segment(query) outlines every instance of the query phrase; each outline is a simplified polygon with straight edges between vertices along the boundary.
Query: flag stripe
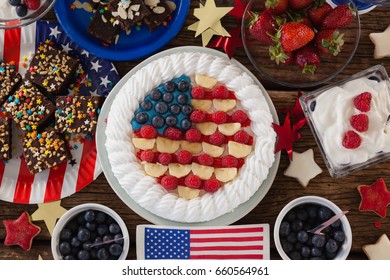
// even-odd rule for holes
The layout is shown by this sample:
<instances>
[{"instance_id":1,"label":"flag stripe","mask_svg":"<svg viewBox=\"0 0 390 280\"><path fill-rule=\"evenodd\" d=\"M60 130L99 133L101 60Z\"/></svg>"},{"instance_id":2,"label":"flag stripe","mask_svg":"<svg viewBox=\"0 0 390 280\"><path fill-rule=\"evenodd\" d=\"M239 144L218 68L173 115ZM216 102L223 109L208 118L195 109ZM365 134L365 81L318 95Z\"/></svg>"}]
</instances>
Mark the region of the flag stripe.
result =
<instances>
[{"instance_id":1,"label":"flag stripe","mask_svg":"<svg viewBox=\"0 0 390 280\"><path fill-rule=\"evenodd\" d=\"M190 258L191 259L216 259L220 260L233 259L263 259L263 255L261 254L248 254L244 255L194 255L196 256L191 255Z\"/></svg>"},{"instance_id":2,"label":"flag stripe","mask_svg":"<svg viewBox=\"0 0 390 280\"><path fill-rule=\"evenodd\" d=\"M30 173L26 163L24 159L20 159L21 162L17 182L15 189L14 198L13 202L18 203L28 204L30 200L30 197L32 188L32 184L34 180L35 175Z\"/></svg>"},{"instance_id":3,"label":"flag stripe","mask_svg":"<svg viewBox=\"0 0 390 280\"><path fill-rule=\"evenodd\" d=\"M4 174L5 169L5 165L4 161L0 161L0 188L1 190L3 176Z\"/></svg>"},{"instance_id":4,"label":"flag stripe","mask_svg":"<svg viewBox=\"0 0 390 280\"><path fill-rule=\"evenodd\" d=\"M4 49L5 39L4 41L5 34L5 30L0 30L0 58L3 59L4 57Z\"/></svg>"},{"instance_id":5,"label":"flag stripe","mask_svg":"<svg viewBox=\"0 0 390 280\"><path fill-rule=\"evenodd\" d=\"M4 40L3 61L8 62L14 61L15 63L16 71L18 71L20 52L21 40L21 31L20 27L15 29L9 29L5 31Z\"/></svg>"},{"instance_id":6,"label":"flag stripe","mask_svg":"<svg viewBox=\"0 0 390 280\"><path fill-rule=\"evenodd\" d=\"M90 183L94 180L94 173L96 162L97 153L95 140L88 140L86 139L83 146L82 157L80 164L81 169L80 167L79 171L76 186L76 192L80 190Z\"/></svg>"},{"instance_id":7,"label":"flag stripe","mask_svg":"<svg viewBox=\"0 0 390 280\"><path fill-rule=\"evenodd\" d=\"M216 229L204 230L200 230L194 229L196 230L191 230L191 235L194 234L208 234L227 233L238 233L257 232L263 232L263 228L255 227L253 228L226 228Z\"/></svg>"},{"instance_id":8,"label":"flag stripe","mask_svg":"<svg viewBox=\"0 0 390 280\"><path fill-rule=\"evenodd\" d=\"M34 182L32 184L32 190L29 203L32 204L38 203L42 203L44 198L44 195L46 191L46 183L50 173L50 170L46 170L36 174L34 178Z\"/></svg>"},{"instance_id":9,"label":"flag stripe","mask_svg":"<svg viewBox=\"0 0 390 280\"><path fill-rule=\"evenodd\" d=\"M263 250L263 246L261 245L255 245L251 246L212 246L194 247L192 246L190 247L191 253L197 251L220 251L227 250L225 251L238 250Z\"/></svg>"},{"instance_id":10,"label":"flag stripe","mask_svg":"<svg viewBox=\"0 0 390 280\"><path fill-rule=\"evenodd\" d=\"M232 242L251 241L263 241L263 236L258 236L254 237L233 237L207 238L193 238L191 237L190 241L191 243L200 242Z\"/></svg>"},{"instance_id":11,"label":"flag stripe","mask_svg":"<svg viewBox=\"0 0 390 280\"><path fill-rule=\"evenodd\" d=\"M192 234L192 231L191 233L191 237L194 238L214 238L225 237L228 235L230 235L236 237L249 237L262 236L262 234L261 232L255 233L257 232L241 233L226 233L208 234Z\"/></svg>"},{"instance_id":12,"label":"flag stripe","mask_svg":"<svg viewBox=\"0 0 390 280\"><path fill-rule=\"evenodd\" d=\"M247 246L260 245L264 245L265 243L265 241L250 241L242 242L244 241L238 242L220 242L216 243L216 242L210 240L209 242L195 243L191 243L191 247L196 247L213 246L217 246L215 245L222 246Z\"/></svg>"},{"instance_id":13,"label":"flag stripe","mask_svg":"<svg viewBox=\"0 0 390 280\"><path fill-rule=\"evenodd\" d=\"M65 162L60 164L56 167L50 169L50 173L46 184L46 191L44 197L44 202L54 201L57 200L61 199L61 193L65 174L67 167L67 161Z\"/></svg>"}]
</instances>

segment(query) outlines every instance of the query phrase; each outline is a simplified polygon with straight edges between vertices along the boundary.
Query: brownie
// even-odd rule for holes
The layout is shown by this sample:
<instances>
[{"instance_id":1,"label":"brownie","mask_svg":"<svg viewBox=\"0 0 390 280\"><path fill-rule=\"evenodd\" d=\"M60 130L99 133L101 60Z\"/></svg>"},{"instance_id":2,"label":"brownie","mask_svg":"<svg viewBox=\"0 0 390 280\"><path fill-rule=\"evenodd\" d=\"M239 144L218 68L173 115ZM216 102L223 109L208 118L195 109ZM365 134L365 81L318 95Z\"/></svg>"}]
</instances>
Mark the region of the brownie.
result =
<instances>
[{"instance_id":1,"label":"brownie","mask_svg":"<svg viewBox=\"0 0 390 280\"><path fill-rule=\"evenodd\" d=\"M169 5L164 1L160 1L158 4L152 5L147 5L151 12L149 15L144 18L144 23L148 26L150 31L153 31L163 23L163 22L168 20L168 19L171 15L173 11Z\"/></svg>"},{"instance_id":2,"label":"brownie","mask_svg":"<svg viewBox=\"0 0 390 280\"><path fill-rule=\"evenodd\" d=\"M69 151L68 144L62 139L61 135L56 132L53 128L51 128L39 134L33 133L28 133L23 141L23 155L27 164L28 168L31 173L36 173L40 172L57 165L70 159L71 159L71 155Z\"/></svg>"},{"instance_id":3,"label":"brownie","mask_svg":"<svg viewBox=\"0 0 390 280\"><path fill-rule=\"evenodd\" d=\"M12 132L11 120L7 118L3 117L0 117L0 160L7 160L11 159L11 155L12 151L11 147L12 139L12 135L11 130Z\"/></svg>"},{"instance_id":4,"label":"brownie","mask_svg":"<svg viewBox=\"0 0 390 280\"><path fill-rule=\"evenodd\" d=\"M111 13L108 9L107 5L102 4L100 3L94 15L88 28L88 33L90 34L104 43L108 45L114 44L120 31L120 27L118 22L114 19Z\"/></svg>"},{"instance_id":5,"label":"brownie","mask_svg":"<svg viewBox=\"0 0 390 280\"><path fill-rule=\"evenodd\" d=\"M34 85L29 81L24 79L21 84L16 90L14 95L11 95L3 105L4 113L10 114L16 123L25 131L42 130L50 120L55 111L55 105Z\"/></svg>"},{"instance_id":6,"label":"brownie","mask_svg":"<svg viewBox=\"0 0 390 280\"><path fill-rule=\"evenodd\" d=\"M104 100L104 97L92 96L73 96L75 97L67 96L61 96L56 98L56 105L57 109L55 114L56 122L56 128L58 132L65 133L89 133L94 134L96 130L97 122L100 111L101 106Z\"/></svg>"},{"instance_id":7,"label":"brownie","mask_svg":"<svg viewBox=\"0 0 390 280\"><path fill-rule=\"evenodd\" d=\"M0 104L1 104L7 99L9 95L11 95L17 86L21 79L21 78L20 74L16 71L15 67L10 65L3 62L1 62L0 65Z\"/></svg>"},{"instance_id":8,"label":"brownie","mask_svg":"<svg viewBox=\"0 0 390 280\"><path fill-rule=\"evenodd\" d=\"M51 45L44 43L39 46L33 57L28 70L26 73L25 78L42 87L50 94L58 94L63 92L69 84L70 80L74 76L79 64L79 60L75 58L67 54L67 53L56 48Z\"/></svg>"},{"instance_id":9,"label":"brownie","mask_svg":"<svg viewBox=\"0 0 390 280\"><path fill-rule=\"evenodd\" d=\"M107 1L99 0L88 0L89 3L92 8L93 9L95 10L99 6L100 2L105 2Z\"/></svg>"},{"instance_id":10,"label":"brownie","mask_svg":"<svg viewBox=\"0 0 390 280\"><path fill-rule=\"evenodd\" d=\"M143 18L151 13L150 9L148 9L143 0L110 0L108 7L110 11L115 18L115 19L119 21L122 29L126 31L130 31L131 27L137 22L142 20Z\"/></svg>"}]
</instances>

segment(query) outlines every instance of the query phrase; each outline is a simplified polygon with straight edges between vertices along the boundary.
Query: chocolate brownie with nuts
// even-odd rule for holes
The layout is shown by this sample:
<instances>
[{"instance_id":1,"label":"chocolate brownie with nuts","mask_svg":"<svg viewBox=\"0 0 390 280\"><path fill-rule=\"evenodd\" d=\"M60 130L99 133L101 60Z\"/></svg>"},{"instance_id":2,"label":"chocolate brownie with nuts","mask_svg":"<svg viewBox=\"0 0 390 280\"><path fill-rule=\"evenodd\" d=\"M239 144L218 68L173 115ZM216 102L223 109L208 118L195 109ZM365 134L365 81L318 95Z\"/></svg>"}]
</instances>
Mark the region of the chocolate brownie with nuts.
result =
<instances>
[{"instance_id":1,"label":"chocolate brownie with nuts","mask_svg":"<svg viewBox=\"0 0 390 280\"><path fill-rule=\"evenodd\" d=\"M137 22L142 20L143 18L151 13L149 9L146 6L143 0L111 0L108 5L109 10L114 18L119 21L121 28L126 31L130 31L131 27Z\"/></svg>"},{"instance_id":2,"label":"chocolate brownie with nuts","mask_svg":"<svg viewBox=\"0 0 390 280\"><path fill-rule=\"evenodd\" d=\"M151 11L149 15L144 18L144 23L148 26L150 31L153 31L166 21L167 21L173 12L176 8L176 6L174 2L170 1L145 1L145 2L150 10ZM159 2L157 3L154 2Z\"/></svg>"},{"instance_id":3,"label":"chocolate brownie with nuts","mask_svg":"<svg viewBox=\"0 0 390 280\"><path fill-rule=\"evenodd\" d=\"M9 95L11 95L17 86L21 79L21 78L20 74L16 71L15 67L10 65L3 62L1 62L0 65L0 104L1 104L6 100Z\"/></svg>"},{"instance_id":4,"label":"chocolate brownie with nuts","mask_svg":"<svg viewBox=\"0 0 390 280\"><path fill-rule=\"evenodd\" d=\"M12 132L11 120L7 118L3 117L0 117L0 160L7 160L11 159L11 155L12 149L11 150L12 137L11 130Z\"/></svg>"},{"instance_id":5,"label":"chocolate brownie with nuts","mask_svg":"<svg viewBox=\"0 0 390 280\"><path fill-rule=\"evenodd\" d=\"M104 43L108 45L114 44L116 40L119 35L120 29L119 23L114 18L108 8L106 4L99 4L99 5L94 15L88 28L88 33L90 34Z\"/></svg>"}]
</instances>

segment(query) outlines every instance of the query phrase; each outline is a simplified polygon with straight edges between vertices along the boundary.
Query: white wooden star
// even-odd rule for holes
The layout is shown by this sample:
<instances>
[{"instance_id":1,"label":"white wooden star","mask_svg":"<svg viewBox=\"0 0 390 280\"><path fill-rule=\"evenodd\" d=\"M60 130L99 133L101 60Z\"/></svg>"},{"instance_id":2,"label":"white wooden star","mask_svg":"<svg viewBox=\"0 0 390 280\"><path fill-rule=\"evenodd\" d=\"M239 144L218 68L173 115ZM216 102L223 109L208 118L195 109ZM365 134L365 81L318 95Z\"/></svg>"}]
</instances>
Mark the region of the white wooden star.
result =
<instances>
[{"instance_id":1,"label":"white wooden star","mask_svg":"<svg viewBox=\"0 0 390 280\"><path fill-rule=\"evenodd\" d=\"M54 229L57 219L61 217L67 210L60 205L61 201L59 200L57 201L47 203L39 204L38 203L38 208L31 216L33 221L39 221L43 220L45 223L50 234L51 235Z\"/></svg>"},{"instance_id":2,"label":"white wooden star","mask_svg":"<svg viewBox=\"0 0 390 280\"><path fill-rule=\"evenodd\" d=\"M290 177L297 179L300 184L304 187L308 185L310 180L317 176L318 174L322 173L322 170L317 164L314 160L314 154L312 148L303 153L299 153L293 152L293 159L290 163L289 167L285 170L284 175Z\"/></svg>"},{"instance_id":3,"label":"white wooden star","mask_svg":"<svg viewBox=\"0 0 390 280\"><path fill-rule=\"evenodd\" d=\"M369 34L369 37L375 46L374 55L374 59L378 59L386 57L390 57L390 47L389 49L390 41L390 24L383 33L373 33Z\"/></svg>"},{"instance_id":4,"label":"white wooden star","mask_svg":"<svg viewBox=\"0 0 390 280\"><path fill-rule=\"evenodd\" d=\"M58 26L54 27L56 28L50 28L50 32L49 36L54 36L56 39L58 35L62 33L62 32L58 30Z\"/></svg>"},{"instance_id":5,"label":"white wooden star","mask_svg":"<svg viewBox=\"0 0 390 280\"><path fill-rule=\"evenodd\" d=\"M98 60L94 63L95 62L91 62L92 66L91 69L96 70L94 71L99 72L99 69L103 67L99 64L99 60Z\"/></svg>"},{"instance_id":6,"label":"white wooden star","mask_svg":"<svg viewBox=\"0 0 390 280\"><path fill-rule=\"evenodd\" d=\"M362 248L365 253L370 260L390 260L390 241L386 234L382 234L375 244L371 244L365 245Z\"/></svg>"},{"instance_id":7,"label":"white wooden star","mask_svg":"<svg viewBox=\"0 0 390 280\"><path fill-rule=\"evenodd\" d=\"M108 74L107 76L103 78L101 77L100 76L101 81L100 85L104 85L106 88L110 82L108 78Z\"/></svg>"}]
</instances>

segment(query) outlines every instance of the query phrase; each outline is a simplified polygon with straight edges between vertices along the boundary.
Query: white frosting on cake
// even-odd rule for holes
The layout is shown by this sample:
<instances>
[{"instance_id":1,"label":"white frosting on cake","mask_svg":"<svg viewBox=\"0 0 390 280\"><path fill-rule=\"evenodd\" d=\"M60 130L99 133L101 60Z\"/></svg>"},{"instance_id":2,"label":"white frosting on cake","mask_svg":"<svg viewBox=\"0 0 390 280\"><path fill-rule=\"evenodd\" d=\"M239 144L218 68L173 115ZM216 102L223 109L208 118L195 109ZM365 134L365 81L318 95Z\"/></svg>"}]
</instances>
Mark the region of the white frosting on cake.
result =
<instances>
[{"instance_id":1,"label":"white frosting on cake","mask_svg":"<svg viewBox=\"0 0 390 280\"><path fill-rule=\"evenodd\" d=\"M202 53L189 52L175 54L161 58L152 62L135 73L121 89L115 99L109 112L106 133L107 138L106 145L108 156L113 173L130 197L145 209L163 218L179 222L199 222L208 221L232 211L238 206L248 200L255 193L266 178L275 159L274 151L276 135L272 127L272 115L262 91L255 83L252 78L238 67L232 64L229 60ZM183 75L191 76L197 73L213 77L233 91L252 121L251 127L254 137L254 150L247 158L237 177L231 182L226 184L215 193L207 193L195 199L188 201L174 193L170 193L157 183L155 179L145 174L141 165L136 158L135 149L131 143L132 129L130 122L133 117L134 113L149 91L164 82Z\"/></svg>"},{"instance_id":2,"label":"white frosting on cake","mask_svg":"<svg viewBox=\"0 0 390 280\"><path fill-rule=\"evenodd\" d=\"M350 164L357 164L362 163L375 156L381 151L386 152L390 152L390 125L387 126L387 134L385 131L385 124L390 112L390 99L388 87L385 81L379 83L365 78L355 80L351 81L339 87L335 87L328 90L317 97L315 110L313 113L313 121L322 139L324 149L327 155L328 160L335 166ZM362 114L359 110L354 107L354 98L364 92L369 92L372 94L371 107L370 111L365 113L368 117L369 121L369 126L367 131L363 132L354 131L361 137L362 141L361 145L355 149L347 149L342 145L344 133L349 130L353 130L350 123L350 119L353 115Z\"/></svg>"}]
</instances>

